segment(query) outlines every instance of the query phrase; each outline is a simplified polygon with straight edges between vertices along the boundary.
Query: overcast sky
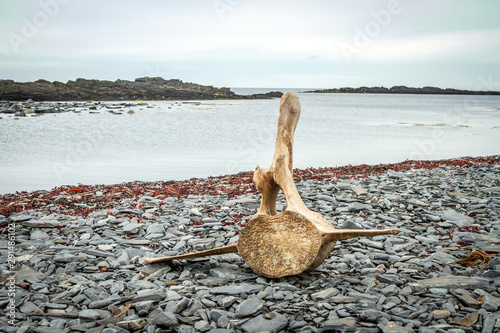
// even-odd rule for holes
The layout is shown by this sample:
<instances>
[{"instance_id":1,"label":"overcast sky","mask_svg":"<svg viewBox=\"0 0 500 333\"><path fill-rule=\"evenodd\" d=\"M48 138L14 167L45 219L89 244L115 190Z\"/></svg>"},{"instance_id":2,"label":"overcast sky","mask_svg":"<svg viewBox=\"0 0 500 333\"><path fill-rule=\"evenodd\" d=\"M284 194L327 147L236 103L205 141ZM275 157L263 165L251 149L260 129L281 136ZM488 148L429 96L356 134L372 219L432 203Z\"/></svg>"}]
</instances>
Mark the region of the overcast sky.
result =
<instances>
[{"instance_id":1,"label":"overcast sky","mask_svg":"<svg viewBox=\"0 0 500 333\"><path fill-rule=\"evenodd\" d=\"M234 0L150 0L146 1L90 0L28 0L16 1L0 0L0 78L26 82L41 79L66 82L80 77L111 80L130 79L146 76L159 76L218 86L242 87L317 88L349 86L391 86L396 85L449 87L479 90L500 90L500 1L421 0L417 1L390 1L372 0L360 1L310 0L306 1Z\"/></svg>"}]
</instances>

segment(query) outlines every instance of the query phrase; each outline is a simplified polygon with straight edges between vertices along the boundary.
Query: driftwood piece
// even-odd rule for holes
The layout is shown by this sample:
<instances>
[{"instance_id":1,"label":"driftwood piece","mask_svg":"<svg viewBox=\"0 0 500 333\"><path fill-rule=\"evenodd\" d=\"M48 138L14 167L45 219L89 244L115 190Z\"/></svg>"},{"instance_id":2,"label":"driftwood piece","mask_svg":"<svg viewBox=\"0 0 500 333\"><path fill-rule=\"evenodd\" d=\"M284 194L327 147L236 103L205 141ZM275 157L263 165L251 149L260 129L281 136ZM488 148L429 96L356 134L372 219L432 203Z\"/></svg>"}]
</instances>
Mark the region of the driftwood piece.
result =
<instances>
[{"instance_id":1,"label":"driftwood piece","mask_svg":"<svg viewBox=\"0 0 500 333\"><path fill-rule=\"evenodd\" d=\"M262 198L260 208L242 231L236 244L215 249L171 257L151 258L145 258L145 263L150 263L180 259L196 258L211 255L238 252L247 265L255 272L264 276L274 278L298 274L306 270L316 269L326 258L333 249L337 241L353 238L392 234L397 234L395 229L385 230L335 229L332 224L322 217L319 213L309 210L302 200L293 180L293 144L294 134L301 112L299 100L293 93L287 92L281 97L278 128L273 161L269 168L263 169L257 166L253 179L256 186L262 194ZM279 215L276 210L276 201L280 188L283 192L287 202L287 209Z\"/></svg>"}]
</instances>

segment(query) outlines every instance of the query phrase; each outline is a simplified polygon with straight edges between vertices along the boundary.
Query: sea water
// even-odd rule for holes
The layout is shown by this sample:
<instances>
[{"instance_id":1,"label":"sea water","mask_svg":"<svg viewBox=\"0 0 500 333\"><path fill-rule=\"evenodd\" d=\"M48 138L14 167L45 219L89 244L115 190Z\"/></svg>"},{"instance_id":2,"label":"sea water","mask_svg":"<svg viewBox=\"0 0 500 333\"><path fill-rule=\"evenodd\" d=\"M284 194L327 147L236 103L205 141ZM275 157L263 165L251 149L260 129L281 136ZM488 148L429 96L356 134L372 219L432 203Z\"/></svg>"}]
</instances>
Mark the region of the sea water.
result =
<instances>
[{"instance_id":1,"label":"sea water","mask_svg":"<svg viewBox=\"0 0 500 333\"><path fill-rule=\"evenodd\" d=\"M0 113L0 194L24 190L48 189L61 185L92 184L109 184L138 180L142 181L175 180L222 175L252 170L258 165L268 167L272 161L279 108L279 99L260 100L176 101L150 101L149 106L132 107L136 114L115 115L102 109L96 114L85 111L16 118L12 115ZM302 111L295 135L294 150L294 168L300 168L400 162L409 159L443 159L456 157L500 154L500 96L403 95L395 94L335 94L301 93L296 90L301 103ZM276 89L233 89L238 93L264 92Z\"/></svg>"}]
</instances>

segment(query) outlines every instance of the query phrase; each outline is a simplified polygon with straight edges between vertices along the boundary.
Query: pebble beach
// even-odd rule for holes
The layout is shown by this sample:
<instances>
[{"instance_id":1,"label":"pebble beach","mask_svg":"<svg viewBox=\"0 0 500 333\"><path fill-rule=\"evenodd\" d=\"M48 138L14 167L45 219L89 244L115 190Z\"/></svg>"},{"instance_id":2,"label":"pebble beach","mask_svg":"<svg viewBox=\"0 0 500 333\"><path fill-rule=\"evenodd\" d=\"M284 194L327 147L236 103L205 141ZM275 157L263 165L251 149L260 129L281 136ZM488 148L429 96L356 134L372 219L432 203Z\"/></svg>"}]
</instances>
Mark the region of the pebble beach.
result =
<instances>
[{"instance_id":1,"label":"pebble beach","mask_svg":"<svg viewBox=\"0 0 500 333\"><path fill-rule=\"evenodd\" d=\"M294 170L294 178L301 197L309 208L322 214L335 228L356 229L398 229L398 234L338 242L332 253L318 269L293 276L273 280L254 274L237 253L147 265L143 258L177 255L236 243L240 232L259 208L260 195L252 183L252 172L182 181L134 182L111 185L85 185L57 187L49 191L22 192L0 195L0 308L0 332L86 332L90 333L139 332L382 332L386 333L413 332L500 332L500 155L433 161L406 161L402 163ZM285 197L280 194L277 204L278 212L286 209Z\"/></svg>"}]
</instances>

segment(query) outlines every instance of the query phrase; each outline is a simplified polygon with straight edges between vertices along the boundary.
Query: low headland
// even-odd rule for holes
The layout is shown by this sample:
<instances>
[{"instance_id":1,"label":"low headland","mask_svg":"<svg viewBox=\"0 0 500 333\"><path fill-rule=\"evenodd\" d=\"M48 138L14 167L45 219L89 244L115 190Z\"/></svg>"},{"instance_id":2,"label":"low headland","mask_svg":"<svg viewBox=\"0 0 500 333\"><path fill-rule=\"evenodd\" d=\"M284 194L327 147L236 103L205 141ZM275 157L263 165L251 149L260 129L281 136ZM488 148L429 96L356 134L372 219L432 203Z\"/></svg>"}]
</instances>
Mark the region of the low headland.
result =
<instances>
[{"instance_id":1,"label":"low headland","mask_svg":"<svg viewBox=\"0 0 500 333\"><path fill-rule=\"evenodd\" d=\"M493 332L500 322L500 159L499 155L434 161L406 161L402 163L294 170L297 187L306 205L321 214L337 228L399 229L396 235L340 241L325 262L315 270L275 280L256 275L235 253L184 261L146 265L143 258L174 255L234 244L240 232L259 208L260 196L252 182L252 172L182 181L134 182L111 185L61 186L48 191L20 192L0 196L0 225L2 258L10 258L0 261L2 301L6 309L0 316L3 332L40 332L93 331L260 332L355 332ZM281 194L276 205L279 212L287 207Z\"/></svg>"},{"instance_id":2,"label":"low headland","mask_svg":"<svg viewBox=\"0 0 500 333\"><path fill-rule=\"evenodd\" d=\"M305 91L305 93L356 93L379 94L412 94L455 95L500 95L500 91L480 91L464 90L449 88L442 89L437 87L427 86L419 88L420 87L395 86L388 88L382 86L378 87L371 87L361 86L363 87L356 88L346 87Z\"/></svg>"},{"instance_id":3,"label":"low headland","mask_svg":"<svg viewBox=\"0 0 500 333\"><path fill-rule=\"evenodd\" d=\"M177 79L166 80L160 77L142 77L133 81L123 80L110 81L104 80L82 79L71 80L66 83L56 81L38 80L34 82L16 82L12 80L0 80L0 100L11 101L24 101L30 99L34 101L118 101L149 100L206 100L229 99L259 99L278 98L282 97L282 92L276 91L262 94L244 95L239 95L227 88L221 88L182 81Z\"/></svg>"}]
</instances>

